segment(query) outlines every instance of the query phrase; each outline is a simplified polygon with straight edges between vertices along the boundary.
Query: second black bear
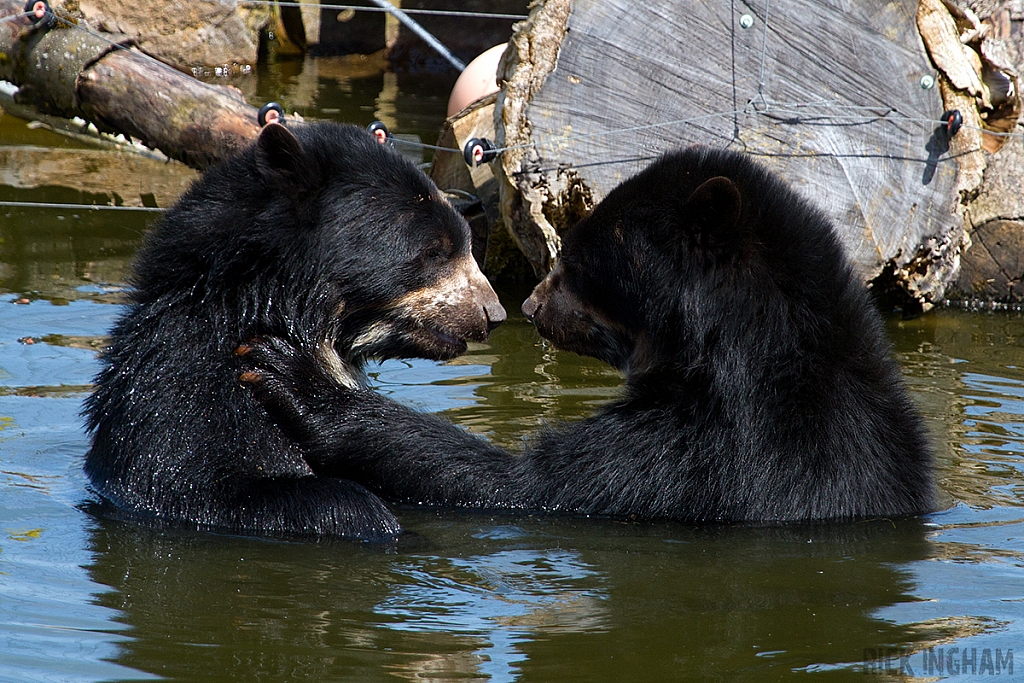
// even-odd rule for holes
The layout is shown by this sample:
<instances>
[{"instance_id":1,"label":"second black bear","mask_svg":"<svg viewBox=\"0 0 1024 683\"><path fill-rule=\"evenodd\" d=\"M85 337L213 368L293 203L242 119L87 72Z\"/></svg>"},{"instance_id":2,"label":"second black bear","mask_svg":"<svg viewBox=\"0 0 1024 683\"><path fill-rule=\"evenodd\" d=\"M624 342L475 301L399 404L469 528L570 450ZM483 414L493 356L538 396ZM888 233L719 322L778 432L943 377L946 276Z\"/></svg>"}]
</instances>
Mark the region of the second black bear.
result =
<instances>
[{"instance_id":1,"label":"second black bear","mask_svg":"<svg viewBox=\"0 0 1024 683\"><path fill-rule=\"evenodd\" d=\"M881 321L843 251L830 221L762 166L738 153L699 147L668 154L610 192L592 214L564 234L560 261L523 305L523 311L556 346L605 360L626 372L625 394L585 421L536 435L522 455L512 455L433 416L420 414L367 391L353 391L334 382L313 357L281 339L265 339L251 358L255 391L285 430L303 445L312 468L325 474L344 472L387 499L438 505L554 511L647 519L772 522L849 519L921 513L933 509L931 451L923 427L884 339Z\"/></svg>"},{"instance_id":2,"label":"second black bear","mask_svg":"<svg viewBox=\"0 0 1024 683\"><path fill-rule=\"evenodd\" d=\"M467 339L482 340L506 314L470 254L470 227L411 162L356 127L330 124L302 125L293 131L275 123L264 127L255 145L202 175L149 235L135 263L127 310L111 332L111 341L85 410L93 441L84 466L97 492L123 516L244 534L330 536L361 539L391 539L401 530L385 502L338 470L322 477L307 463L303 451L269 420L265 410L237 382L246 341L257 335L282 335L300 345L336 381L355 387L365 359L410 356L446 359L465 351Z\"/></svg>"}]
</instances>

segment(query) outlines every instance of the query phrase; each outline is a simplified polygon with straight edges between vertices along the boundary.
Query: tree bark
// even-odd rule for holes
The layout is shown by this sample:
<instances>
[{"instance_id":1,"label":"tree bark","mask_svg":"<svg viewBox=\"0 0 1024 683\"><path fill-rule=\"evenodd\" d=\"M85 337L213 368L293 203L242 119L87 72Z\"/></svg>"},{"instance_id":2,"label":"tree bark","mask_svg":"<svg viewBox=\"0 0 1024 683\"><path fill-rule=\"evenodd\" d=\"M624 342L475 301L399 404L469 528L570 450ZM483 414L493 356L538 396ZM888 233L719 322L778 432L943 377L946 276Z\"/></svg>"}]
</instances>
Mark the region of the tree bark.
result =
<instances>
[{"instance_id":1,"label":"tree bark","mask_svg":"<svg viewBox=\"0 0 1024 683\"><path fill-rule=\"evenodd\" d=\"M1024 173L1024 128L1021 124L1018 96L1016 103L1018 110L987 112L988 118L1003 122L1001 130L1017 134L1007 137L989 136L977 185L965 197L963 218L973 245L964 253L960 273L947 292L949 299L968 305L984 302L1017 303L1024 301ZM1024 69L1024 2L1017 0L986 2L958 0L956 8L964 18L957 22L962 36L976 29L981 36L966 44L983 58L982 73L991 77L991 64L1013 78L1018 92L1020 87L1019 75Z\"/></svg>"}]
</instances>

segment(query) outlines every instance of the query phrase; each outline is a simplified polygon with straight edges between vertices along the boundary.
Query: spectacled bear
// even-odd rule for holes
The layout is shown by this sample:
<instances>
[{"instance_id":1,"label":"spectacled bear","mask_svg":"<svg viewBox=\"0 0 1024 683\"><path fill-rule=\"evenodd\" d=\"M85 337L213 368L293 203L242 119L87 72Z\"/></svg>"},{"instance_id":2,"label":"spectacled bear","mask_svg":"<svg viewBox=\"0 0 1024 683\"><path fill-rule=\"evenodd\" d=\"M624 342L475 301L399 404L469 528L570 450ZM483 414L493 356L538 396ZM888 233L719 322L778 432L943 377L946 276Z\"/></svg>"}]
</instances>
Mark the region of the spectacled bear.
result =
<instances>
[{"instance_id":1,"label":"spectacled bear","mask_svg":"<svg viewBox=\"0 0 1024 683\"><path fill-rule=\"evenodd\" d=\"M339 386L310 355L281 338L263 339L250 360L250 386L286 432L302 444L311 466L320 473L344 472L388 500L450 506L515 509L648 519L774 523L908 515L933 509L930 445L883 335L881 319L852 268L829 220L766 168L740 153L696 147L669 153L611 191L592 213L563 235L561 259L522 306L540 333L562 348L604 360L625 372L625 394L586 420L537 434L521 455L509 453L434 416L419 414L370 392Z\"/></svg>"},{"instance_id":2,"label":"spectacled bear","mask_svg":"<svg viewBox=\"0 0 1024 683\"><path fill-rule=\"evenodd\" d=\"M293 130L271 123L250 148L200 177L147 238L134 266L127 309L113 329L92 394L83 409L93 438L84 467L96 491L119 515L241 534L327 536L372 540L394 538L401 526L381 499L337 470L326 476L312 469L300 447L284 435L237 379L246 339L273 334L293 340L339 383L357 386L365 359L414 356L445 360L464 352L467 340L483 340L506 313L472 257L470 227L418 168L359 128L332 124L301 125Z\"/></svg>"}]
</instances>

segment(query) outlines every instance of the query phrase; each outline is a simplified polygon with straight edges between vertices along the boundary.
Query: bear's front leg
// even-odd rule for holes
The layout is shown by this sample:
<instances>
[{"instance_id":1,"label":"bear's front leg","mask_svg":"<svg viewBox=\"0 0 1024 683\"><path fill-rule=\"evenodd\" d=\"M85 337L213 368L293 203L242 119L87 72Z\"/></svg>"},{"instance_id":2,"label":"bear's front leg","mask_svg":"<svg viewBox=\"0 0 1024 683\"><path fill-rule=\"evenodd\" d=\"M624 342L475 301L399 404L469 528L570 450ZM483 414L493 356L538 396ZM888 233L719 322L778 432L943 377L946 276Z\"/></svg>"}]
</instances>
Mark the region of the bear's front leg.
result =
<instances>
[{"instance_id":1,"label":"bear's front leg","mask_svg":"<svg viewBox=\"0 0 1024 683\"><path fill-rule=\"evenodd\" d=\"M422 414L365 388L353 388L338 380L318 357L318 352L274 337L257 338L235 352L241 365L239 377L288 437L302 448L305 459L316 475L348 479L364 485L387 500L429 504L509 507L520 504L512 474L516 459L502 449L434 415Z\"/></svg>"},{"instance_id":2,"label":"bear's front leg","mask_svg":"<svg viewBox=\"0 0 1024 683\"><path fill-rule=\"evenodd\" d=\"M356 386L340 377L331 362L324 360L322 350L274 336L263 336L252 340L234 350L240 367L239 378L286 436L302 448L306 461L317 475L350 479L366 483L366 477L359 474L391 450L380 447L386 442L376 427L382 424L384 413L396 405L367 388Z\"/></svg>"}]
</instances>

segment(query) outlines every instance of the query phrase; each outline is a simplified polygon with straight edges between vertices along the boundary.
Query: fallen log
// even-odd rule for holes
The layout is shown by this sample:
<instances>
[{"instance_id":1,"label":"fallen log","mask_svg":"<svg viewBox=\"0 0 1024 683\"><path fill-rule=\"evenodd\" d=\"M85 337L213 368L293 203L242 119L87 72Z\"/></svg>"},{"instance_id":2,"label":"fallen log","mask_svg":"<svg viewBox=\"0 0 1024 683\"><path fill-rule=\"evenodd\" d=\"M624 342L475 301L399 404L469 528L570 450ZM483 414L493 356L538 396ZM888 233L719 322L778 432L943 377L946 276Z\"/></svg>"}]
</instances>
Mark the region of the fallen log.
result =
<instances>
[{"instance_id":1,"label":"fallen log","mask_svg":"<svg viewBox=\"0 0 1024 683\"><path fill-rule=\"evenodd\" d=\"M908 307L930 308L956 279L962 253L971 245L965 226L965 209L982 182L988 131L1014 129L1020 110L1019 88L998 103L982 86L970 93L933 62L938 44L948 47L949 35L924 45L918 24L953 22L948 9L937 0L891 2L787 0L742 5L725 1L686 4L663 0L638 4L620 0L540 0L513 36L499 68L500 92L495 116L496 144L502 152L495 163L503 218L539 276L551 268L558 253L560 231L587 213L610 189L664 151L697 143L744 150L761 158L834 218L844 243L866 281L897 294ZM960 109L965 124L956 132L943 121L944 110ZM961 60L966 47L956 26L951 33ZM999 76L1016 84L1014 73L996 68Z\"/></svg>"},{"instance_id":2,"label":"fallen log","mask_svg":"<svg viewBox=\"0 0 1024 683\"><path fill-rule=\"evenodd\" d=\"M19 85L18 102L29 102L50 115L85 118L104 131L128 136L200 170L240 149L258 134L257 110L245 102L238 90L203 83L141 52L127 36L96 31L80 16L58 7L51 9L43 20L23 13L23 3L18 0L0 0L0 17L16 17L0 24L0 79Z\"/></svg>"}]
</instances>

